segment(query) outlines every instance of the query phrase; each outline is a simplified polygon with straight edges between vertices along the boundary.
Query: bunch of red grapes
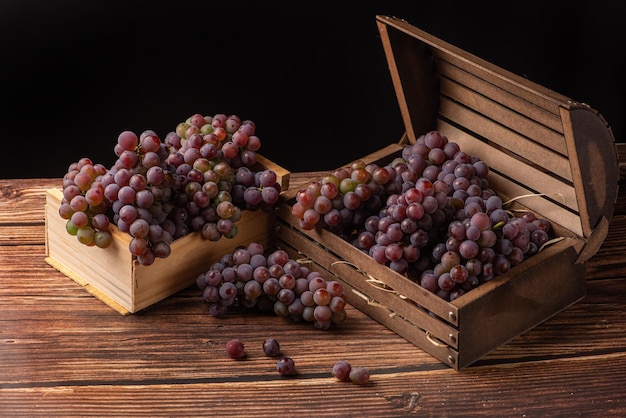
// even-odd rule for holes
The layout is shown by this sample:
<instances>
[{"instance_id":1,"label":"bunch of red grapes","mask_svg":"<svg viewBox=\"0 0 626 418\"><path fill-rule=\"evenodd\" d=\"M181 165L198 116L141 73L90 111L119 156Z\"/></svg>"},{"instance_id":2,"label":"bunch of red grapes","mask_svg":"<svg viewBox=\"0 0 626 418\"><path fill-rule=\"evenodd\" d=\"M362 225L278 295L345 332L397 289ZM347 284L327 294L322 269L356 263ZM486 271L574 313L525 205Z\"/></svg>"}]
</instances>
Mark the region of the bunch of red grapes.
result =
<instances>
[{"instance_id":1,"label":"bunch of red grapes","mask_svg":"<svg viewBox=\"0 0 626 418\"><path fill-rule=\"evenodd\" d=\"M172 241L193 232L199 232L206 240L217 241L223 237L232 238L238 234L237 221L242 217L242 210L271 210L277 202L281 189L274 171L267 169L255 170L261 141L255 133L256 125L250 120L242 120L236 115L217 114L213 116L194 114L161 139L155 131L147 130L138 135L130 130L121 132L113 149L117 158L110 169L85 157L71 164L63 179L63 196L59 211L61 217L66 220L66 230L85 245L106 248L113 242L109 225L114 224L118 229L131 235L129 250L141 265L150 265L158 258L165 258L170 254Z\"/></svg>"},{"instance_id":2,"label":"bunch of red grapes","mask_svg":"<svg viewBox=\"0 0 626 418\"><path fill-rule=\"evenodd\" d=\"M382 264L420 284L425 288L450 301L485 282L505 273L525 259L535 254L550 239L551 225L547 220L538 218L531 212L514 213L505 209L502 199L488 185L489 166L478 157L462 151L459 145L437 131L431 131L418 138L415 144L404 146L400 157L385 165L358 161L347 167L341 168L309 184L297 193L292 208L292 213L299 221L302 229L327 228L341 236Z\"/></svg>"}]
</instances>

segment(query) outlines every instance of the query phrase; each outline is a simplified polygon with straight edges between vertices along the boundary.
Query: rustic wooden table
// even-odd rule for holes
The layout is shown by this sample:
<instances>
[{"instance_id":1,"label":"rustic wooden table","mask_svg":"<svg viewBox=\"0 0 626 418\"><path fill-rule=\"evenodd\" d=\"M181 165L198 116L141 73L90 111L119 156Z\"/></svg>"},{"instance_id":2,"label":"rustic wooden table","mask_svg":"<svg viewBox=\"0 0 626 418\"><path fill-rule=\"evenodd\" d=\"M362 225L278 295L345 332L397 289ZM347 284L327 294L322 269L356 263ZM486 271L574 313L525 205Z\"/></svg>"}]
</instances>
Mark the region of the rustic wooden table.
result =
<instances>
[{"instance_id":1,"label":"rustic wooden table","mask_svg":"<svg viewBox=\"0 0 626 418\"><path fill-rule=\"evenodd\" d=\"M626 416L626 206L623 192L605 244L588 264L587 296L583 300L494 351L466 369L456 372L350 306L347 321L326 331L274 316L232 313L223 319L210 318L198 289L191 287L138 313L123 317L45 262L44 190L61 185L60 179L31 179L27 180L0 180L0 416L137 416L343 416L506 416L529 417L562 416ZM330 375L333 364L342 358L371 370L371 381L366 387L338 381ZM276 360L263 355L260 344L269 336L281 342L281 351L295 359L298 375L287 378L276 373ZM227 358L223 347L230 338L239 338L246 344L248 358L238 361ZM293 188L311 175L294 173L290 181Z\"/></svg>"}]
</instances>

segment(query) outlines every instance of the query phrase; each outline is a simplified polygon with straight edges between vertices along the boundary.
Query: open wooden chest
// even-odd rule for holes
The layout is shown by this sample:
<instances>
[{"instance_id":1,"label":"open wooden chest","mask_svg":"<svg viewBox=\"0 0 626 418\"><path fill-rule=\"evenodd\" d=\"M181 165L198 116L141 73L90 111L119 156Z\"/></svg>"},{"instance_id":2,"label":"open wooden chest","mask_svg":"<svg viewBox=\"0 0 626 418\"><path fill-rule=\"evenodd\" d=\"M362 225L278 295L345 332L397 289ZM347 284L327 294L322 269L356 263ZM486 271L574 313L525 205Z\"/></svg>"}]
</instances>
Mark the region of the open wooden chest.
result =
<instances>
[{"instance_id":1,"label":"open wooden chest","mask_svg":"<svg viewBox=\"0 0 626 418\"><path fill-rule=\"evenodd\" d=\"M532 328L583 298L585 294L586 261L596 253L605 238L617 195L619 172L615 142L607 122L593 109L509 72L430 35L398 18L377 15L377 22L406 130L403 138L362 159L365 163L375 162L381 164L399 156L404 145L415 143L417 137L432 130L438 130L460 146L463 151L480 157L490 167L489 182L503 200L529 195L533 197L518 199L516 205L548 220L560 240L513 268L507 273L483 284L450 302L423 288L417 283L381 264L331 231L323 228L303 229L291 210L297 190L285 195L279 211L277 234L278 243L314 263L316 269L325 270L344 284L349 303L456 370L466 367L509 340Z\"/></svg>"}]
</instances>

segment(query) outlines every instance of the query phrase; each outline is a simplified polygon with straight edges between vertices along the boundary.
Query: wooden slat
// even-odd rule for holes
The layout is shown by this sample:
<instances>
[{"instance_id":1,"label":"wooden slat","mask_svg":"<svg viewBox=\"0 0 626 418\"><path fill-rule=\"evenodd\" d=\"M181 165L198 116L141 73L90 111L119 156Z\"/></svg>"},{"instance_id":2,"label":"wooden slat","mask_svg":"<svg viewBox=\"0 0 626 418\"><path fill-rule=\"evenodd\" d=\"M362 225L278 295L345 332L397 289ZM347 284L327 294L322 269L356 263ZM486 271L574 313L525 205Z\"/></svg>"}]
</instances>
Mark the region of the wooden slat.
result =
<instances>
[{"instance_id":1,"label":"wooden slat","mask_svg":"<svg viewBox=\"0 0 626 418\"><path fill-rule=\"evenodd\" d=\"M26 179L20 180L0 179L0 245L33 245L40 244L40 228L45 222L45 217L42 208L42 197L48 188L61 186L61 179ZM21 205L16 204L19 200Z\"/></svg>"},{"instance_id":2,"label":"wooden slat","mask_svg":"<svg viewBox=\"0 0 626 418\"><path fill-rule=\"evenodd\" d=\"M562 119L567 131L566 135L574 182L574 186L578 192L577 198L583 232L585 237L590 237L603 221L610 219L618 192L619 170L614 138L605 120L596 112L583 105L566 110L562 109Z\"/></svg>"},{"instance_id":3,"label":"wooden slat","mask_svg":"<svg viewBox=\"0 0 626 418\"><path fill-rule=\"evenodd\" d=\"M447 79L464 86L480 95L504 106L512 111L521 115L525 115L535 123L543 125L548 129L555 132L550 133L551 137L555 133L563 135L563 127L559 115L544 109L518 96L507 90L492 84L472 73L466 71L446 61L442 57L437 62L437 67L440 74ZM555 136L554 149L564 148L562 138L559 145L558 136Z\"/></svg>"},{"instance_id":4,"label":"wooden slat","mask_svg":"<svg viewBox=\"0 0 626 418\"><path fill-rule=\"evenodd\" d=\"M618 165L620 169L620 179L622 182L626 180L626 143L617 143L616 146L616 150L618 157Z\"/></svg>"},{"instance_id":5,"label":"wooden slat","mask_svg":"<svg viewBox=\"0 0 626 418\"><path fill-rule=\"evenodd\" d=\"M555 174L572 183L572 176L570 164L567 156L553 151L536 142L531 141L512 130L505 124L497 123L472 109L460 105L444 97L441 102L440 113L441 117L451 121L469 131L475 136L483 137L491 143L495 144L518 155L537 167ZM561 142L564 147L564 141L561 136ZM560 151L565 152L565 148Z\"/></svg>"},{"instance_id":6,"label":"wooden slat","mask_svg":"<svg viewBox=\"0 0 626 418\"><path fill-rule=\"evenodd\" d=\"M398 36L397 32L388 30L386 25L379 23L378 27L392 80L403 120L408 141L413 144L419 136L435 128L440 93L439 78L432 54L426 45L415 43L413 39L405 36Z\"/></svg>"},{"instance_id":7,"label":"wooden slat","mask_svg":"<svg viewBox=\"0 0 626 418\"><path fill-rule=\"evenodd\" d=\"M39 229L41 225L40 221L35 223L29 224L20 223L20 228L10 228L6 225L0 225L0 245L34 245L39 244Z\"/></svg>"},{"instance_id":8,"label":"wooden slat","mask_svg":"<svg viewBox=\"0 0 626 418\"><path fill-rule=\"evenodd\" d=\"M489 120L491 124L495 122L502 126L505 131L511 132L513 136L517 136L517 142L508 141L505 146L512 151L522 154L541 145L547 155L556 153L560 154L559 157L567 156L567 149L563 135L545 127L525 115L510 110L506 104L498 103L459 84L454 80L443 79L441 83L442 101L449 100L454 103L463 105L474 113L481 115L482 120ZM496 140L503 135L506 139L510 134L502 135L498 131L497 135L486 135L487 138ZM464 120L453 120L464 127ZM540 153L534 152L535 156L541 157ZM545 166L550 167L551 163ZM520 142L519 138L523 138Z\"/></svg>"}]
</instances>

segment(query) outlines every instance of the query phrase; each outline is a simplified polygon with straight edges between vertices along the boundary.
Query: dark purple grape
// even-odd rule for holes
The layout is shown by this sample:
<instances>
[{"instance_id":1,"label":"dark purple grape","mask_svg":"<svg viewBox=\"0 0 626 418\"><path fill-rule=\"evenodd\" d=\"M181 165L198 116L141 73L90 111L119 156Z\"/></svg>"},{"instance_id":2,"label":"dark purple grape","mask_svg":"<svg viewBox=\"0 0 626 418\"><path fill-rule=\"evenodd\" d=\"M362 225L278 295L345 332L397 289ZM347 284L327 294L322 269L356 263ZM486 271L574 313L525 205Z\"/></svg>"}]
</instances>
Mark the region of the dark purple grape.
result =
<instances>
[{"instance_id":1,"label":"dark purple grape","mask_svg":"<svg viewBox=\"0 0 626 418\"><path fill-rule=\"evenodd\" d=\"M273 338L267 338L263 343L262 347L264 352L266 356L274 357L280 355L280 346L277 340Z\"/></svg>"}]
</instances>

